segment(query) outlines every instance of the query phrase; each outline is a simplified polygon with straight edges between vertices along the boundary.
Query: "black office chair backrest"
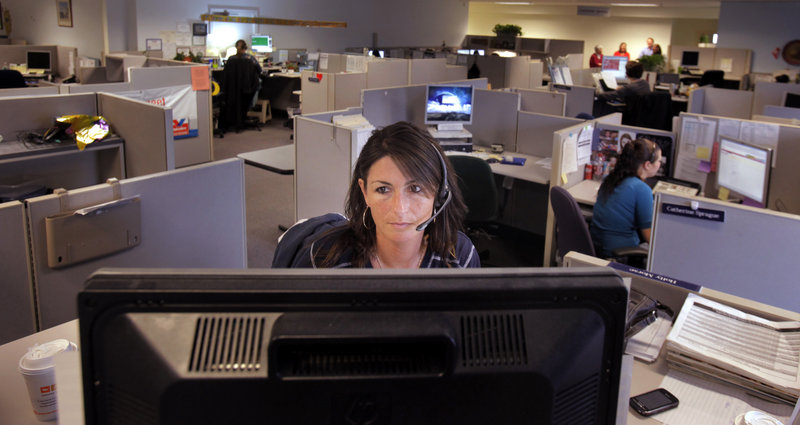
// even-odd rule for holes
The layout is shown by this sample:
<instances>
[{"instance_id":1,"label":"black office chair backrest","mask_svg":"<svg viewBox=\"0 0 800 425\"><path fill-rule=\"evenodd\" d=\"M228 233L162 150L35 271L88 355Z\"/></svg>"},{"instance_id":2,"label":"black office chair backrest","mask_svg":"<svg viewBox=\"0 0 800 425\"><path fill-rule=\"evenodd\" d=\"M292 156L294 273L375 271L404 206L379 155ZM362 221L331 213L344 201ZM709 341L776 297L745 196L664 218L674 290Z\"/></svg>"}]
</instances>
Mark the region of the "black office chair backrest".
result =
<instances>
[{"instance_id":1,"label":"black office chair backrest","mask_svg":"<svg viewBox=\"0 0 800 425\"><path fill-rule=\"evenodd\" d=\"M575 199L571 196L567 190L559 186L553 186L550 192L550 199L556 222L556 240L559 257L563 257L567 253L571 251L575 251L586 255L595 256L595 251L590 232L587 224Z\"/></svg>"},{"instance_id":2,"label":"black office chair backrest","mask_svg":"<svg viewBox=\"0 0 800 425\"><path fill-rule=\"evenodd\" d=\"M0 70L0 89L11 88L22 88L26 87L26 83L24 77L19 71L15 70L6 69L4 70Z\"/></svg>"},{"instance_id":3,"label":"black office chair backrest","mask_svg":"<svg viewBox=\"0 0 800 425\"><path fill-rule=\"evenodd\" d=\"M274 252L272 264L271 268L290 268L295 263L297 255L308 245L320 235L336 227L347 225L347 219L342 215L338 213L329 213L324 215L298 221L293 225L281 236Z\"/></svg>"},{"instance_id":4,"label":"black office chair backrest","mask_svg":"<svg viewBox=\"0 0 800 425\"><path fill-rule=\"evenodd\" d=\"M465 220L467 224L483 223L495 220L497 216L498 201L497 191L493 173L488 163L480 158L463 155L452 155L448 157L454 171L458 177L458 183L461 194L468 209L467 215Z\"/></svg>"},{"instance_id":5,"label":"black office chair backrest","mask_svg":"<svg viewBox=\"0 0 800 425\"><path fill-rule=\"evenodd\" d=\"M671 131L672 123L672 101L670 92L658 90L647 94L627 96L624 101L626 105L622 117L622 124L627 125Z\"/></svg>"},{"instance_id":6,"label":"black office chair backrest","mask_svg":"<svg viewBox=\"0 0 800 425\"><path fill-rule=\"evenodd\" d=\"M716 88L722 88L724 85L724 71L720 70L709 70L704 72L702 76L699 84L700 86L711 85Z\"/></svg>"}]
</instances>

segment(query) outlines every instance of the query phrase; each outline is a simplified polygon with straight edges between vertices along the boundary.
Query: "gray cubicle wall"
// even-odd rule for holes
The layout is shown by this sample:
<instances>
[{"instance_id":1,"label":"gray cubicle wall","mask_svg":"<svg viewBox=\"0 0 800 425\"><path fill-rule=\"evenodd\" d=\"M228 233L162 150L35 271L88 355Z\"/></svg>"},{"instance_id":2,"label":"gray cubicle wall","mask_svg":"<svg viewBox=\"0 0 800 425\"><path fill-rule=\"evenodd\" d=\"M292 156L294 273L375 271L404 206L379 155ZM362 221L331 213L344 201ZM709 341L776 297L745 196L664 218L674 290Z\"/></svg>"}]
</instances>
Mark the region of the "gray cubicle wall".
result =
<instances>
[{"instance_id":1,"label":"gray cubicle wall","mask_svg":"<svg viewBox=\"0 0 800 425\"><path fill-rule=\"evenodd\" d=\"M59 94L59 86L55 85L44 85L39 87L9 88L0 90L0 97L17 97L21 96L23 97L46 96Z\"/></svg>"},{"instance_id":2,"label":"gray cubicle wall","mask_svg":"<svg viewBox=\"0 0 800 425\"><path fill-rule=\"evenodd\" d=\"M794 214L800 214L800 191L796 188L800 180L800 169L797 165L797 158L800 158L800 126L774 123L778 128L778 141L774 156L774 166L771 171L770 182L768 194L768 208ZM686 141L679 135L678 140L675 178L689 179L678 171L683 168L688 167L696 160L690 147L685 147ZM717 131L713 140L718 140L719 119L730 119L729 124L742 125L742 123L768 125L768 123L713 116L681 113L681 118L687 117L717 122ZM703 180L697 182L702 185L705 196L717 197L716 174L712 172L707 174ZM683 126L678 121L678 130Z\"/></svg>"},{"instance_id":3,"label":"gray cubicle wall","mask_svg":"<svg viewBox=\"0 0 800 425\"><path fill-rule=\"evenodd\" d=\"M576 85L571 86L559 85L552 85L553 89L558 92L566 94L566 103L564 116L575 117L580 113L585 113L592 114L595 94L595 89L596 88Z\"/></svg>"},{"instance_id":4,"label":"gray cubicle wall","mask_svg":"<svg viewBox=\"0 0 800 425\"><path fill-rule=\"evenodd\" d=\"M52 73L55 77L66 78L74 74L77 63L77 49L73 47L60 46L54 45L2 45L0 48L0 63L17 64L23 64L27 62L27 53L29 50L42 51L47 51L51 53L51 61Z\"/></svg>"},{"instance_id":5,"label":"gray cubicle wall","mask_svg":"<svg viewBox=\"0 0 800 425\"><path fill-rule=\"evenodd\" d=\"M561 116L527 112L520 111L518 115L517 139L516 151L520 153L538 156L547 158L552 157L553 141L553 136L554 132L579 123L584 121L580 119Z\"/></svg>"},{"instance_id":6,"label":"gray cubicle wall","mask_svg":"<svg viewBox=\"0 0 800 425\"><path fill-rule=\"evenodd\" d=\"M476 89L473 95L473 110L472 125L465 126L472 134L472 141L474 145L487 146L494 144L503 144L506 150L517 151L516 142L517 116L520 102L518 93L511 92Z\"/></svg>"},{"instance_id":7,"label":"gray cubicle wall","mask_svg":"<svg viewBox=\"0 0 800 425\"><path fill-rule=\"evenodd\" d=\"M409 80L409 68L408 61L404 59L386 59L384 60L376 60L367 62L367 75L366 88L394 87L407 85Z\"/></svg>"},{"instance_id":8,"label":"gray cubicle wall","mask_svg":"<svg viewBox=\"0 0 800 425\"><path fill-rule=\"evenodd\" d=\"M765 105L764 110L764 115L772 117L790 119L800 119L800 108L788 107L772 105Z\"/></svg>"},{"instance_id":9,"label":"gray cubicle wall","mask_svg":"<svg viewBox=\"0 0 800 425\"><path fill-rule=\"evenodd\" d=\"M57 195L48 195L27 200L35 286L38 299L40 327L45 329L75 318L77 314L75 299L87 277L99 267L155 267L245 268L247 264L245 222L244 165L241 159L229 159L121 181L119 188L121 198L139 196L141 213L140 244L130 249L62 268L48 268L48 244L45 227L45 218L61 213L61 201ZM112 185L102 184L68 192L67 211L107 202L114 199ZM72 242L79 244L91 243L91 235L82 235L82 239Z\"/></svg>"},{"instance_id":10,"label":"gray cubicle wall","mask_svg":"<svg viewBox=\"0 0 800 425\"><path fill-rule=\"evenodd\" d=\"M764 115L764 109L766 105L777 105L782 106L783 96L785 92L800 94L800 84L793 84L769 82L757 82L753 92L752 115Z\"/></svg>"},{"instance_id":11,"label":"gray cubicle wall","mask_svg":"<svg viewBox=\"0 0 800 425\"><path fill-rule=\"evenodd\" d=\"M432 58L430 59L412 59L408 61L409 69L409 77L408 84L424 84L432 82L447 81L446 58Z\"/></svg>"},{"instance_id":12,"label":"gray cubicle wall","mask_svg":"<svg viewBox=\"0 0 800 425\"><path fill-rule=\"evenodd\" d=\"M697 197L689 197L660 193L656 197L654 208L654 220L651 237L648 270L732 294L800 313L800 297L797 290L797 277L800 273L800 264L797 260L797 248L800 237L800 216ZM713 213L724 215L723 221L704 220L689 216L685 212L707 210ZM683 214L670 213L665 211L681 210Z\"/></svg>"},{"instance_id":13,"label":"gray cubicle wall","mask_svg":"<svg viewBox=\"0 0 800 425\"><path fill-rule=\"evenodd\" d=\"M0 299L0 345L30 334L36 331L33 294L31 285L30 266L28 255L29 249L27 237L27 223L23 204L17 200L0 204L0 259L0 273L2 277L0 285L3 295Z\"/></svg>"},{"instance_id":14,"label":"gray cubicle wall","mask_svg":"<svg viewBox=\"0 0 800 425\"><path fill-rule=\"evenodd\" d=\"M125 139L126 165L126 177L135 177L163 171L171 170L176 167L175 150L173 143L172 116L172 109L109 93L96 93L98 110L108 121L113 131Z\"/></svg>"},{"instance_id":15,"label":"gray cubicle wall","mask_svg":"<svg viewBox=\"0 0 800 425\"><path fill-rule=\"evenodd\" d=\"M92 94L78 94L74 95L58 95L31 97L0 98L0 134L7 138L16 138L17 133L24 131L47 129L53 126L55 117L77 114L97 115L96 96Z\"/></svg>"},{"instance_id":16,"label":"gray cubicle wall","mask_svg":"<svg viewBox=\"0 0 800 425\"><path fill-rule=\"evenodd\" d=\"M213 141L211 117L211 90L200 90L195 92L197 97L198 137L174 140L175 160L175 167L181 167L211 161L213 157ZM128 69L130 80L135 90L141 90L164 87L184 85L192 85L191 66L159 66L161 67L132 68ZM206 65L194 65L204 67Z\"/></svg>"},{"instance_id":17,"label":"gray cubicle wall","mask_svg":"<svg viewBox=\"0 0 800 425\"><path fill-rule=\"evenodd\" d=\"M520 94L520 110L522 111L553 115L565 116L566 104L567 94L556 92L545 89L533 90L517 89L516 92Z\"/></svg>"},{"instance_id":18,"label":"gray cubicle wall","mask_svg":"<svg viewBox=\"0 0 800 425\"><path fill-rule=\"evenodd\" d=\"M751 115L751 110L753 99L753 92L725 89L710 87L701 87L690 92L690 99L687 112L697 113L727 117L745 119L749 119Z\"/></svg>"},{"instance_id":19,"label":"gray cubicle wall","mask_svg":"<svg viewBox=\"0 0 800 425\"><path fill-rule=\"evenodd\" d=\"M62 93L69 94L105 92L113 93L133 90L133 85L129 82L116 82L112 83L82 84L78 84L62 85Z\"/></svg>"}]
</instances>

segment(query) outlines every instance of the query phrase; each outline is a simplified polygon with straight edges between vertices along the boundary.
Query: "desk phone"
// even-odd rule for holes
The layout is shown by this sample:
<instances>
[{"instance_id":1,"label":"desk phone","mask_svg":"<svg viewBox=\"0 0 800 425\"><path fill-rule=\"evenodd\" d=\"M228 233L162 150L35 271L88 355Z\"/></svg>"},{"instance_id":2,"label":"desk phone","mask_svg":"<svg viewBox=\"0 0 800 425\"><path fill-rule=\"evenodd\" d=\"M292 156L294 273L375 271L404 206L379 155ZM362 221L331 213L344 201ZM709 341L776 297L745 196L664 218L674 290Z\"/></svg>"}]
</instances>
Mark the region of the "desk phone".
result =
<instances>
[{"instance_id":1,"label":"desk phone","mask_svg":"<svg viewBox=\"0 0 800 425\"><path fill-rule=\"evenodd\" d=\"M683 195L694 196L698 193L698 188L686 186L663 180L659 180L652 189L654 194L659 191L664 192L675 194Z\"/></svg>"}]
</instances>

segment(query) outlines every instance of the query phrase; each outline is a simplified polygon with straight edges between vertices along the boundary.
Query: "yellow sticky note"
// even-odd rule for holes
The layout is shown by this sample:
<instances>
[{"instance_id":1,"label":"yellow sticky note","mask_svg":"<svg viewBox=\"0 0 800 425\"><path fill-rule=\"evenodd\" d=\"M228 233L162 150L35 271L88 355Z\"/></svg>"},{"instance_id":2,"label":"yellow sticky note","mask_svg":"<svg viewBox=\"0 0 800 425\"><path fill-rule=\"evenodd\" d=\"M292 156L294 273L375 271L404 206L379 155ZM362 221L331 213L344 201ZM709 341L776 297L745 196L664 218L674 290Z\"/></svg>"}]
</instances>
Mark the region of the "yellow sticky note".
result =
<instances>
[{"instance_id":1,"label":"yellow sticky note","mask_svg":"<svg viewBox=\"0 0 800 425\"><path fill-rule=\"evenodd\" d=\"M710 149L707 147L697 147L696 150L696 156L698 159L702 159L707 160L710 158Z\"/></svg>"},{"instance_id":2,"label":"yellow sticky note","mask_svg":"<svg viewBox=\"0 0 800 425\"><path fill-rule=\"evenodd\" d=\"M566 184L568 181L568 179L566 173L562 173L561 176L562 184Z\"/></svg>"},{"instance_id":3,"label":"yellow sticky note","mask_svg":"<svg viewBox=\"0 0 800 425\"><path fill-rule=\"evenodd\" d=\"M722 200L727 201L730 193L729 189L722 187L720 187L718 193L718 199Z\"/></svg>"}]
</instances>

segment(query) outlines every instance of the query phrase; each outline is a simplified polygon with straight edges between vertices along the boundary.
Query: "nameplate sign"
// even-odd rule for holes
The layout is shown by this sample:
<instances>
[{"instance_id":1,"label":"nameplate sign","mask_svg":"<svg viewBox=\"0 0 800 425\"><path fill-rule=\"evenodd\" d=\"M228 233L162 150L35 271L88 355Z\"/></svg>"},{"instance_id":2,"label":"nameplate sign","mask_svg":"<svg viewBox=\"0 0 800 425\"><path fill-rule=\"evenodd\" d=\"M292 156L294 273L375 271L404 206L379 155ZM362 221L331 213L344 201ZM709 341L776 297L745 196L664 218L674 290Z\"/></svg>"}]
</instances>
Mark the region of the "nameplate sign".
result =
<instances>
[{"instance_id":1,"label":"nameplate sign","mask_svg":"<svg viewBox=\"0 0 800 425\"><path fill-rule=\"evenodd\" d=\"M676 205L677 204L662 203L661 212L665 214L676 215L698 219L720 222L725 222L725 212L721 210L714 210L699 208L694 209L688 206Z\"/></svg>"},{"instance_id":2,"label":"nameplate sign","mask_svg":"<svg viewBox=\"0 0 800 425\"><path fill-rule=\"evenodd\" d=\"M696 284L679 280L674 278L662 275L645 270L612 261L607 266L617 270L649 279L676 286L693 291L699 292L702 287Z\"/></svg>"}]
</instances>

